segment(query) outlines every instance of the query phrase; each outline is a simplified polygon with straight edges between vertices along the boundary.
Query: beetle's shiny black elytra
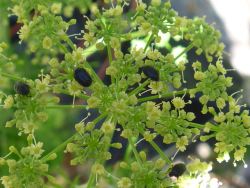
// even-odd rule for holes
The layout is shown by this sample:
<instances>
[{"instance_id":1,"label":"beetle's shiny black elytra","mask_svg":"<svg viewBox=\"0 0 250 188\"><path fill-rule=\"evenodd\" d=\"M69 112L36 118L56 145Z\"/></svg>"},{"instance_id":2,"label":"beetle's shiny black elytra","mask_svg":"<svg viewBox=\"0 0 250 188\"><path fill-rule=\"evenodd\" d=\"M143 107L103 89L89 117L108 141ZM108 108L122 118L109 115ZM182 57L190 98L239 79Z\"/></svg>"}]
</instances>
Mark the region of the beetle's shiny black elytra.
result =
<instances>
[{"instance_id":1,"label":"beetle's shiny black elytra","mask_svg":"<svg viewBox=\"0 0 250 188\"><path fill-rule=\"evenodd\" d=\"M19 82L15 84L14 88L16 92L16 93L21 95L26 96L30 93L30 88L28 84L21 82Z\"/></svg>"},{"instance_id":2,"label":"beetle's shiny black elytra","mask_svg":"<svg viewBox=\"0 0 250 188\"><path fill-rule=\"evenodd\" d=\"M170 178L171 177L173 176L177 178L182 175L184 175L182 174L186 171L186 167L184 163L178 163L174 165L171 170L169 174Z\"/></svg>"},{"instance_id":3,"label":"beetle's shiny black elytra","mask_svg":"<svg viewBox=\"0 0 250 188\"><path fill-rule=\"evenodd\" d=\"M81 68L76 68L74 72L74 77L77 82L81 85L85 87L89 87L92 83L92 79L88 72L85 69Z\"/></svg>"},{"instance_id":4,"label":"beetle's shiny black elytra","mask_svg":"<svg viewBox=\"0 0 250 188\"><path fill-rule=\"evenodd\" d=\"M159 81L159 73L154 67L150 66L144 66L140 68L143 73L149 78L154 81Z\"/></svg>"}]
</instances>

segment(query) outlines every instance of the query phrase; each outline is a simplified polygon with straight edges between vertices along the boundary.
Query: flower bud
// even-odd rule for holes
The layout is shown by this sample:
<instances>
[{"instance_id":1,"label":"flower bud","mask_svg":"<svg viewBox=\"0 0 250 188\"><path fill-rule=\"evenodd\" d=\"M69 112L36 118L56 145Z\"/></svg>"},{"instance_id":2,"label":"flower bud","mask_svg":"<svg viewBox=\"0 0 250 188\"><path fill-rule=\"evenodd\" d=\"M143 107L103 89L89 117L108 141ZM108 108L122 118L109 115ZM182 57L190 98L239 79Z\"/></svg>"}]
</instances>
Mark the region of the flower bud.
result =
<instances>
[{"instance_id":1,"label":"flower bud","mask_svg":"<svg viewBox=\"0 0 250 188\"><path fill-rule=\"evenodd\" d=\"M8 109L12 107L14 103L14 99L13 98L10 94L4 101L4 105L3 108Z\"/></svg>"},{"instance_id":2,"label":"flower bud","mask_svg":"<svg viewBox=\"0 0 250 188\"><path fill-rule=\"evenodd\" d=\"M92 168L92 172L99 175L103 175L105 172L104 166L98 163L97 163L93 165Z\"/></svg>"},{"instance_id":3,"label":"flower bud","mask_svg":"<svg viewBox=\"0 0 250 188\"><path fill-rule=\"evenodd\" d=\"M175 97L172 101L172 102L175 107L175 108L180 109L184 108L185 106L185 101L181 98L179 97Z\"/></svg>"},{"instance_id":4,"label":"flower bud","mask_svg":"<svg viewBox=\"0 0 250 188\"><path fill-rule=\"evenodd\" d=\"M163 168L165 166L166 162L162 159L161 158L157 160L156 160L155 164L155 168L159 169L159 170Z\"/></svg>"},{"instance_id":5,"label":"flower bud","mask_svg":"<svg viewBox=\"0 0 250 188\"><path fill-rule=\"evenodd\" d=\"M61 13L62 5L61 3L53 3L51 6L51 12L54 14L60 14Z\"/></svg>"},{"instance_id":6,"label":"flower bud","mask_svg":"<svg viewBox=\"0 0 250 188\"><path fill-rule=\"evenodd\" d=\"M0 157L0 166L4 165L6 162L6 160L4 158Z\"/></svg>"},{"instance_id":7,"label":"flower bud","mask_svg":"<svg viewBox=\"0 0 250 188\"><path fill-rule=\"evenodd\" d=\"M50 37L46 36L45 38L44 36L43 43L43 48L46 49L50 49L52 46L52 41Z\"/></svg>"},{"instance_id":8,"label":"flower bud","mask_svg":"<svg viewBox=\"0 0 250 188\"><path fill-rule=\"evenodd\" d=\"M118 186L118 188L128 188L132 187L132 183L130 179L126 177L124 177L120 179L117 184Z\"/></svg>"},{"instance_id":9,"label":"flower bud","mask_svg":"<svg viewBox=\"0 0 250 188\"><path fill-rule=\"evenodd\" d=\"M105 122L102 124L101 130L106 134L109 134L113 132L114 128L115 128L114 123L113 123L109 121Z\"/></svg>"}]
</instances>

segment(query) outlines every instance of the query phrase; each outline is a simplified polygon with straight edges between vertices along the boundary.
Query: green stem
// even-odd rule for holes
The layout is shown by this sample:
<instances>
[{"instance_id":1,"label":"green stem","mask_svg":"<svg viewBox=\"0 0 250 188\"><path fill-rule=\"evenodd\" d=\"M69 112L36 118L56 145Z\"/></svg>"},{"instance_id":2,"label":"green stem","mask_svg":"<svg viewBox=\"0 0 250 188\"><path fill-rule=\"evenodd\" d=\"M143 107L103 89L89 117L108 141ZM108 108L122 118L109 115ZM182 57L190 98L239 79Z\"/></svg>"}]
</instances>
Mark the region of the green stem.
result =
<instances>
[{"instance_id":1,"label":"green stem","mask_svg":"<svg viewBox=\"0 0 250 188\"><path fill-rule=\"evenodd\" d=\"M93 183L95 179L94 173L91 172L91 173L88 180L86 187L87 188L91 188Z\"/></svg>"},{"instance_id":2,"label":"green stem","mask_svg":"<svg viewBox=\"0 0 250 188\"><path fill-rule=\"evenodd\" d=\"M167 156L161 149L154 141L149 141L149 142L151 145L158 153L161 157L163 159L167 162L166 163L170 165L172 162Z\"/></svg>"},{"instance_id":3,"label":"green stem","mask_svg":"<svg viewBox=\"0 0 250 188\"><path fill-rule=\"evenodd\" d=\"M107 44L107 49L110 66L112 63L112 53L110 44Z\"/></svg>"},{"instance_id":4,"label":"green stem","mask_svg":"<svg viewBox=\"0 0 250 188\"><path fill-rule=\"evenodd\" d=\"M194 45L192 43L188 45L179 55L174 58L174 62L175 61L179 58L184 54L186 53L194 47Z\"/></svg>"},{"instance_id":5,"label":"green stem","mask_svg":"<svg viewBox=\"0 0 250 188\"><path fill-rule=\"evenodd\" d=\"M107 49L109 62L109 66L113 65L112 64L112 60L113 61L111 47L109 43L107 45ZM114 79L112 75L111 78L112 83L114 83Z\"/></svg>"},{"instance_id":6,"label":"green stem","mask_svg":"<svg viewBox=\"0 0 250 188\"><path fill-rule=\"evenodd\" d=\"M93 184L94 179L95 175L94 177L95 174L91 171L88 181L86 184L86 188L90 188L94 186L92 186ZM112 140L115 129L114 129L110 135L109 140L109 144L107 144L106 149L106 151L109 151L109 146ZM102 164L106 161L97 161L98 163Z\"/></svg>"},{"instance_id":7,"label":"green stem","mask_svg":"<svg viewBox=\"0 0 250 188\"><path fill-rule=\"evenodd\" d=\"M130 144L128 144L126 148L125 154L124 157L124 161L127 162L129 161L131 153L132 153L132 148Z\"/></svg>"},{"instance_id":8,"label":"green stem","mask_svg":"<svg viewBox=\"0 0 250 188\"><path fill-rule=\"evenodd\" d=\"M93 123L96 124L101 120L107 116L107 114L106 113L99 115L95 120L94 118Z\"/></svg>"},{"instance_id":9,"label":"green stem","mask_svg":"<svg viewBox=\"0 0 250 188\"><path fill-rule=\"evenodd\" d=\"M154 36L153 32L150 36L149 40L148 40L146 45L144 49L144 53L145 53L147 49L154 37Z\"/></svg>"},{"instance_id":10,"label":"green stem","mask_svg":"<svg viewBox=\"0 0 250 188\"><path fill-rule=\"evenodd\" d=\"M86 109L87 106L85 105L47 105L46 108L49 109ZM2 107L5 105L0 105L0 107Z\"/></svg>"},{"instance_id":11,"label":"green stem","mask_svg":"<svg viewBox=\"0 0 250 188\"><path fill-rule=\"evenodd\" d=\"M65 54L68 53L68 49L60 42L58 41L57 43L60 49L61 48Z\"/></svg>"},{"instance_id":12,"label":"green stem","mask_svg":"<svg viewBox=\"0 0 250 188\"><path fill-rule=\"evenodd\" d=\"M47 105L46 108L51 109L55 109L53 108L59 109L57 108L66 109L70 108L73 109L86 109L87 106L85 105Z\"/></svg>"},{"instance_id":13,"label":"green stem","mask_svg":"<svg viewBox=\"0 0 250 188\"><path fill-rule=\"evenodd\" d=\"M132 139L130 138L128 138L129 143L132 148L132 150L134 154L136 159L140 166L142 166L142 162L140 158L139 154L136 148Z\"/></svg>"},{"instance_id":14,"label":"green stem","mask_svg":"<svg viewBox=\"0 0 250 188\"><path fill-rule=\"evenodd\" d=\"M162 95L161 98L167 98L171 97L175 95L181 95L189 92L189 90L185 89L187 90L183 90L175 92L170 92ZM142 102L149 101L156 99L160 98L159 97L159 95L155 95L151 96L138 99L138 102Z\"/></svg>"},{"instance_id":15,"label":"green stem","mask_svg":"<svg viewBox=\"0 0 250 188\"><path fill-rule=\"evenodd\" d=\"M7 158L12 154L14 153L10 152L8 154L3 157L0 158L6 159Z\"/></svg>"},{"instance_id":16,"label":"green stem","mask_svg":"<svg viewBox=\"0 0 250 188\"><path fill-rule=\"evenodd\" d=\"M102 81L96 73L92 67L88 62L84 62L83 64L86 68L90 69L90 70L92 74L92 75L97 82L102 85L104 85Z\"/></svg>"},{"instance_id":17,"label":"green stem","mask_svg":"<svg viewBox=\"0 0 250 188\"><path fill-rule=\"evenodd\" d=\"M74 44L68 36L66 37L65 38L65 39L67 43L73 51L74 50L76 49L76 48Z\"/></svg>"},{"instance_id":18,"label":"green stem","mask_svg":"<svg viewBox=\"0 0 250 188\"><path fill-rule=\"evenodd\" d=\"M4 76L5 77L9 78L13 80L20 81L24 81L24 79L20 77L14 75L8 74L10 73L5 73L0 71L0 75Z\"/></svg>"},{"instance_id":19,"label":"green stem","mask_svg":"<svg viewBox=\"0 0 250 188\"><path fill-rule=\"evenodd\" d=\"M74 137L79 133L76 133L74 134L69 138L61 144L59 145L46 155L40 160L45 161L51 156L49 155L52 155L54 153L58 152L66 147L66 145L74 140ZM93 121L94 124L98 123L98 122L106 116L106 114L103 114L99 116L94 120Z\"/></svg>"},{"instance_id":20,"label":"green stem","mask_svg":"<svg viewBox=\"0 0 250 188\"><path fill-rule=\"evenodd\" d=\"M54 153L56 153L65 148L68 143L74 140L74 137L77 135L75 134L73 135L61 144L55 148L41 159L43 162L47 161L48 158Z\"/></svg>"},{"instance_id":21,"label":"green stem","mask_svg":"<svg viewBox=\"0 0 250 188\"><path fill-rule=\"evenodd\" d=\"M90 96L84 94L80 94L76 97L78 97L82 99L86 100L90 98ZM62 90L64 89L60 90L60 92L54 92L56 95L56 93L59 94L64 94L72 96L67 90Z\"/></svg>"},{"instance_id":22,"label":"green stem","mask_svg":"<svg viewBox=\"0 0 250 188\"><path fill-rule=\"evenodd\" d=\"M129 93L129 96L136 94L137 94L144 89L145 86L149 84L150 80L147 80L144 82L135 89Z\"/></svg>"},{"instance_id":23,"label":"green stem","mask_svg":"<svg viewBox=\"0 0 250 188\"><path fill-rule=\"evenodd\" d=\"M195 128L202 129L204 128L204 125L198 123L190 122L189 123L190 126ZM219 128L214 125L215 124L210 123L211 129L213 131L218 132L219 130Z\"/></svg>"}]
</instances>

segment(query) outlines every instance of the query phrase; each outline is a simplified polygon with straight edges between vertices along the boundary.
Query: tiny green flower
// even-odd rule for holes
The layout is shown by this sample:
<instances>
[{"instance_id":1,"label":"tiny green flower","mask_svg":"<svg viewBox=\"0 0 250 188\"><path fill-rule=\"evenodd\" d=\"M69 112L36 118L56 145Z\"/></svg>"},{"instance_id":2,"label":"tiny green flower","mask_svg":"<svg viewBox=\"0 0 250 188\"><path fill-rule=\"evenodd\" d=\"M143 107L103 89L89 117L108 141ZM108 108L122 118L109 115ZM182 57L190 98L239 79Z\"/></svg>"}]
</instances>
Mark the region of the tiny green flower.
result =
<instances>
[{"instance_id":1,"label":"tiny green flower","mask_svg":"<svg viewBox=\"0 0 250 188\"><path fill-rule=\"evenodd\" d=\"M105 170L104 166L98 163L95 163L92 167L92 172L98 175L104 175L105 174Z\"/></svg>"},{"instance_id":2,"label":"tiny green flower","mask_svg":"<svg viewBox=\"0 0 250 188\"><path fill-rule=\"evenodd\" d=\"M50 37L46 36L43 40L43 48L48 49L50 49L52 46L52 41Z\"/></svg>"},{"instance_id":3,"label":"tiny green flower","mask_svg":"<svg viewBox=\"0 0 250 188\"><path fill-rule=\"evenodd\" d=\"M10 94L4 101L4 106L2 106L6 109L7 109L11 108L14 104L14 100L12 96Z\"/></svg>"},{"instance_id":4,"label":"tiny green flower","mask_svg":"<svg viewBox=\"0 0 250 188\"><path fill-rule=\"evenodd\" d=\"M235 151L234 155L234 159L237 161L239 161L243 160L244 156L244 155L246 152L246 148L244 147L241 148Z\"/></svg>"},{"instance_id":5,"label":"tiny green flower","mask_svg":"<svg viewBox=\"0 0 250 188\"><path fill-rule=\"evenodd\" d=\"M113 132L114 128L115 128L114 123L110 122L111 121L107 121L103 123L101 129L105 134L109 134Z\"/></svg>"},{"instance_id":6,"label":"tiny green flower","mask_svg":"<svg viewBox=\"0 0 250 188\"><path fill-rule=\"evenodd\" d=\"M61 13L62 5L61 3L53 3L51 6L51 12L54 14L60 14Z\"/></svg>"},{"instance_id":7,"label":"tiny green flower","mask_svg":"<svg viewBox=\"0 0 250 188\"><path fill-rule=\"evenodd\" d=\"M173 104L175 108L180 109L184 108L186 103L185 102L182 98L178 97L175 97L172 101Z\"/></svg>"},{"instance_id":8,"label":"tiny green flower","mask_svg":"<svg viewBox=\"0 0 250 188\"><path fill-rule=\"evenodd\" d=\"M176 146L180 151L185 151L186 149L187 144L188 146L188 140L187 136L182 136L182 137L177 139Z\"/></svg>"},{"instance_id":9,"label":"tiny green flower","mask_svg":"<svg viewBox=\"0 0 250 188\"><path fill-rule=\"evenodd\" d=\"M117 184L118 186L118 188L128 188L132 187L132 182L129 178L125 177L124 177L120 179Z\"/></svg>"}]
</instances>

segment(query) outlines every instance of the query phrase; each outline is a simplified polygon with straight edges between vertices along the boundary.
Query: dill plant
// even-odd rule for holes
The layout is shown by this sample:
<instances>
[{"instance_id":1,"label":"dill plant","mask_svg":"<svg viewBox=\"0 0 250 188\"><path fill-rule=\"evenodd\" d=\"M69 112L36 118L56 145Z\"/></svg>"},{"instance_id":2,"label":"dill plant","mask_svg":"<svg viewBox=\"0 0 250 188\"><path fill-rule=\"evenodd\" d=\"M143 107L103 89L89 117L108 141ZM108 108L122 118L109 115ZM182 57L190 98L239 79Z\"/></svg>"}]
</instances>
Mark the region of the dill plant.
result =
<instances>
[{"instance_id":1,"label":"dill plant","mask_svg":"<svg viewBox=\"0 0 250 188\"><path fill-rule=\"evenodd\" d=\"M15 14L22 26L19 32L20 43L25 43L27 47L25 52L28 57L31 53L33 58L25 61L31 68L33 64L39 64L43 68L35 80L20 76L14 69L20 55L11 52L5 39L6 35L0 37L3 41L0 45L0 78L3 84L0 94L1 109L13 111L12 119L6 122L5 128L16 128L18 135L26 138L27 144L20 148L11 145L8 152L0 158L0 165L9 167L9 174L2 175L1 182L5 188L40 187L56 187L57 183L49 168L49 161L53 160L64 151L74 154L70 165L83 164L88 161L93 162L89 178L85 185L87 188L101 186L98 181L103 178L114 187L125 188L135 187L139 188L172 187L185 187L190 179L206 176L211 168L211 163L202 162L198 159L194 159L188 164L175 164L171 157L162 151L154 140L157 136L162 136L164 145L173 143L180 152L185 151L194 136L199 137L201 141L205 142L210 139L216 139L214 147L219 162L233 158L233 163L244 162L244 155L250 142L249 135L250 118L249 113L239 104L235 94L228 94L227 89L233 85L232 78L226 76L227 71L223 66L223 50L224 46L220 41L220 32L205 22L204 18L189 19L178 15L172 8L169 1L163 3L159 0L154 0L148 5L140 1L136 1L136 9L133 13L128 15L124 14L124 7L129 5L130 1L125 0L111 1L105 1L105 8L99 9L96 4L85 0L56 1L14 0L10 1L2 0L1 17L7 19L8 14ZM91 122L83 120L75 124L75 133L51 151L44 151L44 143L36 139L36 134L39 130L39 126L45 126L48 118L47 108L68 108L78 108L83 110L97 109L99 116ZM119 123L121 127L120 136L128 140L127 151L134 155L129 161L120 161L118 169L113 172L105 166L105 162L113 157L109 151L111 147L119 149L125 146L118 142L113 144L112 137ZM79 8L83 14L89 8L92 13L92 17L88 18L79 39L84 41L84 47L77 47L66 33L69 27L75 24L77 20L71 19L64 20L61 15L71 17L74 7ZM189 45L177 57L170 53L164 54L154 46L161 41L160 33L167 33L174 37L178 36L183 40L188 41ZM95 72L87 58L90 54L107 49L109 65L105 73L111 77L111 82L109 86L105 85ZM199 95L199 101L203 107L201 113L213 115L213 121L202 124L195 123L196 114L185 110L185 106L192 104L183 97L188 94L191 98ZM148 158L146 151L138 151L136 144L140 136L154 148L159 155L158 159L153 161ZM131 48L129 53L123 53L121 49L122 42L131 40L144 36L148 43L142 48ZM209 63L205 67L199 62L179 61L180 56L195 48L197 56L204 55ZM87 101L87 105L61 105L57 94L66 94ZM183 76L187 66L192 66L196 83L195 88L184 88L185 80ZM16 81L15 94L8 93L4 88L12 84L11 80ZM99 121L103 121L101 128L94 128ZM211 106L209 102L215 102L217 106ZM2 26L6 29L6 23L1 21ZM155 102L155 99L163 99L160 103ZM151 96L142 96L147 91ZM63 58L58 58L58 54L63 54ZM205 182L199 181L197 185Z\"/></svg>"}]
</instances>

